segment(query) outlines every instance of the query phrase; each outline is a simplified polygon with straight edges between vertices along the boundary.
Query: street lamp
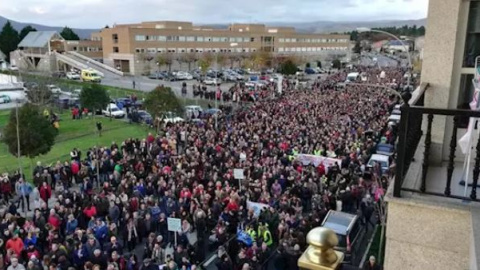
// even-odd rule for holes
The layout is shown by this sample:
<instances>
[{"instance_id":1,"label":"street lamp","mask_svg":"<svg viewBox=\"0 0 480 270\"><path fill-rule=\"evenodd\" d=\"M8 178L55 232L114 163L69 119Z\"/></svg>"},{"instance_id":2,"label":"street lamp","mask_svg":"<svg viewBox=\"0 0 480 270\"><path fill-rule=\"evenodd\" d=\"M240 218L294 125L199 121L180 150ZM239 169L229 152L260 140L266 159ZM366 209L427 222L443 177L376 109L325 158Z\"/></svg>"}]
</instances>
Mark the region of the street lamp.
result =
<instances>
[{"instance_id":1,"label":"street lamp","mask_svg":"<svg viewBox=\"0 0 480 270\"><path fill-rule=\"evenodd\" d=\"M18 107L18 103L20 103L20 100L17 98L15 101L16 124L17 143L17 158L19 169L20 175L23 175L23 172L21 164L21 158L20 160L21 154L20 137L19 126L19 122Z\"/></svg>"},{"instance_id":2,"label":"street lamp","mask_svg":"<svg viewBox=\"0 0 480 270\"><path fill-rule=\"evenodd\" d=\"M373 32L380 33L387 35L397 40L401 43L404 48L405 52L407 53L407 57L409 64L409 74L407 82L408 88L410 88L411 78L412 74L411 73L412 66L413 67L411 58L408 47L407 46L403 40L402 40L398 37L388 32L380 30L368 28L366 27L360 27L356 29L359 33L369 32Z\"/></svg>"}]
</instances>

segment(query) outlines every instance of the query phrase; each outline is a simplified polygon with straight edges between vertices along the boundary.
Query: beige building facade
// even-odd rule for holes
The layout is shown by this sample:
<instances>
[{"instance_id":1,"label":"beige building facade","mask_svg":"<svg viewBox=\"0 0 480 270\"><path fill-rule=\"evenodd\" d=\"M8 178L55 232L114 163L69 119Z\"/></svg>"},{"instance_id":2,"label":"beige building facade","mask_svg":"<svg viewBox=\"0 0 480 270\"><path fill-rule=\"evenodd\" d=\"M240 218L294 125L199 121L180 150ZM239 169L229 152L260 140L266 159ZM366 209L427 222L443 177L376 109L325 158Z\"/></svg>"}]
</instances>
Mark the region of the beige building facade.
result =
<instances>
[{"instance_id":1,"label":"beige building facade","mask_svg":"<svg viewBox=\"0 0 480 270\"><path fill-rule=\"evenodd\" d=\"M291 54L300 56L319 57L330 54L346 55L350 50L350 41L348 35L337 35L307 34L297 33L293 27L268 27L262 24L232 24L226 29L215 29L196 26L189 22L157 21L155 22L145 22L134 24L115 25L111 28L106 28L92 35L92 41L101 42L104 63L128 73L138 73L139 66L143 60L138 55L148 55L152 58L159 54L169 53L176 55L187 53L196 54L208 53L221 54L250 53L262 51L270 52L276 55L287 55Z\"/></svg>"},{"instance_id":2,"label":"beige building facade","mask_svg":"<svg viewBox=\"0 0 480 270\"><path fill-rule=\"evenodd\" d=\"M464 157L456 143L466 133L466 125L459 124L458 130L454 128L454 117L431 113L431 135L429 132L427 112L423 119L423 135L403 181L399 184L402 189L400 196L393 196L394 182L387 193L388 213L386 232L386 245L384 265L385 270L408 269L432 269L439 270L462 269L477 270L480 260L480 203L471 194L473 188L460 186L460 180L465 179L462 169ZM455 109L468 109L474 93L474 87L472 81L476 75L475 60L480 54L480 0L429 0L429 6L423 52L423 60L421 77L422 87L429 85L425 92L424 107L431 108L450 109L445 111L450 112ZM472 141L477 142L477 134ZM398 171L395 182L399 180ZM477 154L474 149L473 158Z\"/></svg>"}]
</instances>

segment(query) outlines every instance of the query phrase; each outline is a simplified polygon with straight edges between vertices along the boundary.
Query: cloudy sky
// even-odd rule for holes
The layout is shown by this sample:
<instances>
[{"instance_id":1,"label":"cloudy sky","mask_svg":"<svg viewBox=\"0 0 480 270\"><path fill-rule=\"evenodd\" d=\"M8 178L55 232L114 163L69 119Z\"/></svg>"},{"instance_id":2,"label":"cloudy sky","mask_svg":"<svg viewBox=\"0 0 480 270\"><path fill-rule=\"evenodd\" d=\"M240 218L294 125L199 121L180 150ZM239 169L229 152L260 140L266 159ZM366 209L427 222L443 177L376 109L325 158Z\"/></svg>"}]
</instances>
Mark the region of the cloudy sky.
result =
<instances>
[{"instance_id":1,"label":"cloudy sky","mask_svg":"<svg viewBox=\"0 0 480 270\"><path fill-rule=\"evenodd\" d=\"M177 20L192 21L196 23L266 22L300 22L323 21L359 21L418 19L426 17L428 4L428 0L179 0L38 0L1 0L0 15L16 21L58 26L66 25L79 28L95 28L102 27L107 24L159 20Z\"/></svg>"}]
</instances>

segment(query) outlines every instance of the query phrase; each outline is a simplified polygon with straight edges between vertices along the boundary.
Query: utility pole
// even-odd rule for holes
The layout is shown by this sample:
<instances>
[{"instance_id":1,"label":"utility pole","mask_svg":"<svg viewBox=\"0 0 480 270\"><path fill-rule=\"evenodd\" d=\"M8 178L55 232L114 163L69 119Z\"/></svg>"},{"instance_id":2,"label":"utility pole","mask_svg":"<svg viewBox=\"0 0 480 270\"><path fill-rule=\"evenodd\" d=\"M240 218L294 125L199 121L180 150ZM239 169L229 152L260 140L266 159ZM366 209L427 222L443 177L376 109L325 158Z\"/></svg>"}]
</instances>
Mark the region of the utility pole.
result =
<instances>
[{"instance_id":1,"label":"utility pole","mask_svg":"<svg viewBox=\"0 0 480 270\"><path fill-rule=\"evenodd\" d=\"M16 103L16 124L17 142L17 158L20 174L20 175L24 175L23 174L20 157L21 157L20 137L19 126L18 106L19 101L17 98L15 105Z\"/></svg>"}]
</instances>

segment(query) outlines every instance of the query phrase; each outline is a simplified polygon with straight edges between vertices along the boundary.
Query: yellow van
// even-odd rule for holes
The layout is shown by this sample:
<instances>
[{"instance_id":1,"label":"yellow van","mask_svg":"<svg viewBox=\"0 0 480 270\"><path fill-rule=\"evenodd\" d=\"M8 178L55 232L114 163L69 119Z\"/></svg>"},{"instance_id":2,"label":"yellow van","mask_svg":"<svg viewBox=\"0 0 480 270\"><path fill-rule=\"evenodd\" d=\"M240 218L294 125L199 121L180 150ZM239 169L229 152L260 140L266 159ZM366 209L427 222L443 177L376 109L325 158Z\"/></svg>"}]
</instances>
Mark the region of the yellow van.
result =
<instances>
[{"instance_id":1,"label":"yellow van","mask_svg":"<svg viewBox=\"0 0 480 270\"><path fill-rule=\"evenodd\" d=\"M87 82L96 82L100 83L101 81L101 77L97 71L92 69L85 69L81 71L81 77L82 81Z\"/></svg>"}]
</instances>

